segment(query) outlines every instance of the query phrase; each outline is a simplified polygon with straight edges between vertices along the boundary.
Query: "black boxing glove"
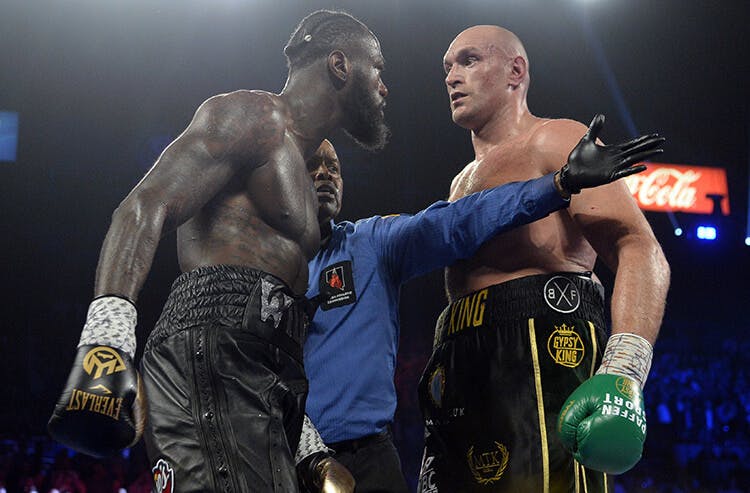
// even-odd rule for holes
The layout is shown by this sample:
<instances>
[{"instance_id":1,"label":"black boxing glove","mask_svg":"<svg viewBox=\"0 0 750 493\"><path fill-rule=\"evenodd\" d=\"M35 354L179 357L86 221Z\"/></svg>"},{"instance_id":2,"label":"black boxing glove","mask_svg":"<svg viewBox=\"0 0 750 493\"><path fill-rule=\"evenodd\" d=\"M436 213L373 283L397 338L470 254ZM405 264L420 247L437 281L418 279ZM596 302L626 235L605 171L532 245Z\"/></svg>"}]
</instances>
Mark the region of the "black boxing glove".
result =
<instances>
[{"instance_id":1,"label":"black boxing glove","mask_svg":"<svg viewBox=\"0 0 750 493\"><path fill-rule=\"evenodd\" d=\"M140 377L134 366L136 313L134 305L129 301L118 297L109 296L95 299L90 306L76 357L66 384L48 423L49 434L59 442L75 450L96 457L110 456L136 443L142 434L145 422L145 400Z\"/></svg>"},{"instance_id":2,"label":"black boxing glove","mask_svg":"<svg viewBox=\"0 0 750 493\"><path fill-rule=\"evenodd\" d=\"M556 182L566 194L575 194L586 188L593 188L642 171L646 169L645 165L632 166L662 152L659 147L666 140L657 134L645 135L621 144L611 145L596 145L596 140L605 120L604 115L597 114L592 121L586 133L569 155L568 161L556 175Z\"/></svg>"}]
</instances>

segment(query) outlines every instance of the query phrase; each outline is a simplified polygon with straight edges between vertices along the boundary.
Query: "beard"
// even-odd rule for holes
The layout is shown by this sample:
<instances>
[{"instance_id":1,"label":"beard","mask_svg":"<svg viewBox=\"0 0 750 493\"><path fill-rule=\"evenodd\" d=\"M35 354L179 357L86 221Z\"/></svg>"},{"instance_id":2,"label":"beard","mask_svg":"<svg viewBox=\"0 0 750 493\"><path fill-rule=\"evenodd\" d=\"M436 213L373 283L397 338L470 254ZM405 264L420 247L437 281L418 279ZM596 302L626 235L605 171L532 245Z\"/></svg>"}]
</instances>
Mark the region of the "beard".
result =
<instances>
[{"instance_id":1,"label":"beard","mask_svg":"<svg viewBox=\"0 0 750 493\"><path fill-rule=\"evenodd\" d=\"M387 143L390 135L390 131L385 122L381 106L372 92L368 91L365 77L362 71L356 70L352 76L353 87L345 102L345 109L348 116L349 124L345 126L344 131L350 137L360 146L369 151L378 151L383 149Z\"/></svg>"}]
</instances>

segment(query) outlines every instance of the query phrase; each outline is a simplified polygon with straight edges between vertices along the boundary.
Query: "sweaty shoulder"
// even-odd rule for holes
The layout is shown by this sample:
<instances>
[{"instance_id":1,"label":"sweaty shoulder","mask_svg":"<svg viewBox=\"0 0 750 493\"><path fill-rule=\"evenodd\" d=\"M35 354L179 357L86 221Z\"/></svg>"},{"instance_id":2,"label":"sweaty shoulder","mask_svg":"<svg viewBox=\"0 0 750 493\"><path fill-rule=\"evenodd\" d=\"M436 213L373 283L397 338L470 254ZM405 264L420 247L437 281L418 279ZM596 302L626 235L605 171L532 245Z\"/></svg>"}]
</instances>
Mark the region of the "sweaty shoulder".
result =
<instances>
[{"instance_id":1,"label":"sweaty shoulder","mask_svg":"<svg viewBox=\"0 0 750 493\"><path fill-rule=\"evenodd\" d=\"M277 95L262 91L241 90L214 96L205 101L198 109L191 125L197 131L205 134L215 146L208 145L209 150L216 157L225 156L229 153L245 158L251 157L262 158L283 143L288 121L286 108Z\"/></svg>"},{"instance_id":2,"label":"sweaty shoulder","mask_svg":"<svg viewBox=\"0 0 750 493\"><path fill-rule=\"evenodd\" d=\"M587 127L578 121L567 119L543 119L532 131L528 143L529 152L543 163L549 172L559 169L561 165L565 163L569 154L586 132Z\"/></svg>"}]
</instances>

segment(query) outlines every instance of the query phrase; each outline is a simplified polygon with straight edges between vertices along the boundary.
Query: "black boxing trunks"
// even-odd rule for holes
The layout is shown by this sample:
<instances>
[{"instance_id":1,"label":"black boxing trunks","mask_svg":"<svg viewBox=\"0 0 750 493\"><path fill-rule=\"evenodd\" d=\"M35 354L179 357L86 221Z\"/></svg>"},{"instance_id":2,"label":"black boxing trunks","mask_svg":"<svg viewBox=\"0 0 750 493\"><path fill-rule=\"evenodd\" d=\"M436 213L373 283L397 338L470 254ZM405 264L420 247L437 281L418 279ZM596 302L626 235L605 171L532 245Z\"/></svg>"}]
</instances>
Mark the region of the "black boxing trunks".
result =
<instances>
[{"instance_id":1,"label":"black boxing trunks","mask_svg":"<svg viewBox=\"0 0 750 493\"><path fill-rule=\"evenodd\" d=\"M185 273L177 278L161 315L146 344L141 364L144 387L148 401L148 419L144 437L155 483L155 492L285 492L298 492L294 455L300 436L307 390L307 382L302 363L302 346L307 322L306 305L303 299L295 298L282 281L261 271L236 266L209 266Z\"/></svg>"},{"instance_id":2,"label":"black boxing trunks","mask_svg":"<svg viewBox=\"0 0 750 493\"><path fill-rule=\"evenodd\" d=\"M612 492L612 482L605 474L583 468L562 446L556 433L556 421L562 406L573 390L592 375L600 362L606 337L603 287L587 272L528 276L489 287L454 301L442 313L437 324L433 354L419 382L419 400L425 422L425 448L419 483L419 493L507 492L511 493Z\"/></svg>"}]
</instances>

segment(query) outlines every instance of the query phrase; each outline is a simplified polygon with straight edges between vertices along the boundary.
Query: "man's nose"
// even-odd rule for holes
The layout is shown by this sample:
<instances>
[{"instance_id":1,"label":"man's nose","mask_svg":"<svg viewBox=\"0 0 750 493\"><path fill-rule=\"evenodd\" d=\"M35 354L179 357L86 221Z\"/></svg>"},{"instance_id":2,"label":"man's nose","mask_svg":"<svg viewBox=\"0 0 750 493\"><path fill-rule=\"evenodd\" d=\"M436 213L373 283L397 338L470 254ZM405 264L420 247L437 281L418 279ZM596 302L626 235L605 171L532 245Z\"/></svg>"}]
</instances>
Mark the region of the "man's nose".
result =
<instances>
[{"instance_id":1,"label":"man's nose","mask_svg":"<svg viewBox=\"0 0 750 493\"><path fill-rule=\"evenodd\" d=\"M314 171L313 178L315 180L330 180L330 173L327 166L323 163Z\"/></svg>"},{"instance_id":2,"label":"man's nose","mask_svg":"<svg viewBox=\"0 0 750 493\"><path fill-rule=\"evenodd\" d=\"M384 98L386 98L389 92L387 87L384 82L380 79L379 87L379 91L380 95Z\"/></svg>"},{"instance_id":3,"label":"man's nose","mask_svg":"<svg viewBox=\"0 0 750 493\"><path fill-rule=\"evenodd\" d=\"M448 87L455 88L456 84L462 82L459 76L458 71L455 66L452 66L446 75L445 82Z\"/></svg>"}]
</instances>

